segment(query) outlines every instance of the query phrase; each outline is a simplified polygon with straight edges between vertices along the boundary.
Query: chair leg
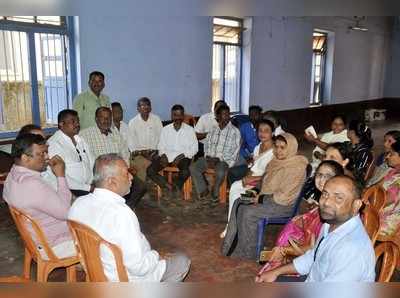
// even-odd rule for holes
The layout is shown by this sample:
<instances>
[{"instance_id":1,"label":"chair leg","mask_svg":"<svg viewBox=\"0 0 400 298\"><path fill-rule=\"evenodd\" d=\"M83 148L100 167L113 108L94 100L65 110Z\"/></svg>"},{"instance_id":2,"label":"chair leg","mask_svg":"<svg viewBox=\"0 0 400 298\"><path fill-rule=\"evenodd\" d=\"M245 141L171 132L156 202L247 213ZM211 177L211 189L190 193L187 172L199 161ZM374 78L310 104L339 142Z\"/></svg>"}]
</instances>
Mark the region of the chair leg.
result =
<instances>
[{"instance_id":1,"label":"chair leg","mask_svg":"<svg viewBox=\"0 0 400 298\"><path fill-rule=\"evenodd\" d=\"M38 259L37 266L37 282L47 282L47 280L49 272L48 264L45 263L39 260Z\"/></svg>"},{"instance_id":2,"label":"chair leg","mask_svg":"<svg viewBox=\"0 0 400 298\"><path fill-rule=\"evenodd\" d=\"M26 247L25 250L24 258L23 273L23 277L26 279L30 279L31 275L31 268L32 258L30 253Z\"/></svg>"},{"instance_id":3,"label":"chair leg","mask_svg":"<svg viewBox=\"0 0 400 298\"><path fill-rule=\"evenodd\" d=\"M220 203L221 203L225 204L227 200L227 176L225 176L225 177L222 184L221 183L220 189L220 193L219 195L220 199Z\"/></svg>"},{"instance_id":4,"label":"chair leg","mask_svg":"<svg viewBox=\"0 0 400 298\"><path fill-rule=\"evenodd\" d=\"M268 223L267 219L265 218L263 218L259 220L257 227L257 236L256 251L256 255L257 261L259 260L261 251L262 250L263 242L264 238L265 228Z\"/></svg>"},{"instance_id":5,"label":"chair leg","mask_svg":"<svg viewBox=\"0 0 400 298\"><path fill-rule=\"evenodd\" d=\"M76 265L71 265L73 266L70 266L66 268L67 278L67 282L76 282Z\"/></svg>"},{"instance_id":6,"label":"chair leg","mask_svg":"<svg viewBox=\"0 0 400 298\"><path fill-rule=\"evenodd\" d=\"M191 195L192 183L191 177L188 177L184 184L183 188L184 194L183 198L185 199L183 200L189 200L191 199Z\"/></svg>"},{"instance_id":7,"label":"chair leg","mask_svg":"<svg viewBox=\"0 0 400 298\"><path fill-rule=\"evenodd\" d=\"M161 188L157 185L156 186L156 196L158 201L160 201L160 200L162 196L162 192Z\"/></svg>"}]
</instances>

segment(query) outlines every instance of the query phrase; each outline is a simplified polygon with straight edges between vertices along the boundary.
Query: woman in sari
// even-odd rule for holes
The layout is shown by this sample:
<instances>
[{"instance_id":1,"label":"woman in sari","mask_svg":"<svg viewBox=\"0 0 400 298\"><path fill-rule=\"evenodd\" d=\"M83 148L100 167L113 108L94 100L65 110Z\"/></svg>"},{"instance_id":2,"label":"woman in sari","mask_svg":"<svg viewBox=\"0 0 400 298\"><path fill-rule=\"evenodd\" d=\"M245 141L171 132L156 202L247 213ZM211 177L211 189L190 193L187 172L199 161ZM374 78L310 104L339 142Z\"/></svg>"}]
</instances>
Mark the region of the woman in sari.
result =
<instances>
[{"instance_id":1,"label":"woman in sari","mask_svg":"<svg viewBox=\"0 0 400 298\"><path fill-rule=\"evenodd\" d=\"M305 180L308 161L304 156L297 155L298 145L296 138L291 133L285 133L276 137L273 151L274 157L267 166L262 182L260 195L254 200L250 202L242 200L236 200L233 206L225 238L222 247L222 253L225 255L255 259L256 255L256 248L257 226L259 219L266 217L288 216L292 213L296 199Z\"/></svg>"}]
</instances>

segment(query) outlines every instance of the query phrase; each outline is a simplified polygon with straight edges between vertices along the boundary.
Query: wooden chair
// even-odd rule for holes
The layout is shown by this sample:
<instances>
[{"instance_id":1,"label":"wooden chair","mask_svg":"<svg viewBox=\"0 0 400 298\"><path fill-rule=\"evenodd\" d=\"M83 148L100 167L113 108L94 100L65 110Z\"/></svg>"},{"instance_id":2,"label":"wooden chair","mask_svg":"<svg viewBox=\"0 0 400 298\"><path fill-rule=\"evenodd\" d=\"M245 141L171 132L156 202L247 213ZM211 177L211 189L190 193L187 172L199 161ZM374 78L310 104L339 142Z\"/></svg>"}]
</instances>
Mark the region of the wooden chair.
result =
<instances>
[{"instance_id":1,"label":"wooden chair","mask_svg":"<svg viewBox=\"0 0 400 298\"><path fill-rule=\"evenodd\" d=\"M371 151L368 156L367 163L368 165L366 173L364 177L365 182L366 181L370 179L373 176L376 165L376 161L375 156L373 151Z\"/></svg>"},{"instance_id":2,"label":"wooden chair","mask_svg":"<svg viewBox=\"0 0 400 298\"><path fill-rule=\"evenodd\" d=\"M48 276L55 268L66 268L67 276L67 281L70 282L76 281L76 270L75 265L79 263L79 258L76 256L65 258L58 258L49 245L47 239L38 223L28 215L21 211L13 207L9 206L10 210L18 231L24 243L25 247L24 267L23 276L26 279L30 279L30 271L32 259L37 263L37 282L47 282ZM31 233L27 228L27 226L31 226L36 236L38 242L37 246L33 239ZM38 246L39 244L41 246L48 257L48 259L44 259L38 250Z\"/></svg>"},{"instance_id":3,"label":"wooden chair","mask_svg":"<svg viewBox=\"0 0 400 298\"><path fill-rule=\"evenodd\" d=\"M399 251L397 247L391 242L383 242L378 244L375 248L375 255L377 262L380 258L382 263L377 281L380 282L389 282L394 272L399 256Z\"/></svg>"},{"instance_id":4,"label":"wooden chair","mask_svg":"<svg viewBox=\"0 0 400 298\"><path fill-rule=\"evenodd\" d=\"M184 121L183 119L184 123L185 123L193 127L196 125L196 120L194 116L189 114L185 114L184 117Z\"/></svg>"},{"instance_id":5,"label":"wooden chair","mask_svg":"<svg viewBox=\"0 0 400 298\"><path fill-rule=\"evenodd\" d=\"M227 199L227 193L228 189L227 184L228 186L227 180L227 176L226 174L222 184L221 185L219 191L219 202L222 204L226 203ZM213 179L213 184L215 181L215 170L211 168L208 168L204 174L209 177Z\"/></svg>"},{"instance_id":6,"label":"wooden chair","mask_svg":"<svg viewBox=\"0 0 400 298\"><path fill-rule=\"evenodd\" d=\"M376 209L369 205L367 205L364 209L362 213L362 218L364 226L370 238L373 245L374 245L377 239L380 226L380 219L378 211Z\"/></svg>"},{"instance_id":7,"label":"wooden chair","mask_svg":"<svg viewBox=\"0 0 400 298\"><path fill-rule=\"evenodd\" d=\"M189 176L185 182L183 186L183 198L185 201L191 199L192 187L192 180L190 176ZM165 176L163 175L167 175L167 180L169 184L172 184L172 175L175 173L179 173L179 168L175 167L171 167L169 166L160 171L160 175ZM162 192L161 188L157 185L156 184L157 192L157 199L160 200L162 196Z\"/></svg>"},{"instance_id":8,"label":"wooden chair","mask_svg":"<svg viewBox=\"0 0 400 298\"><path fill-rule=\"evenodd\" d=\"M94 230L87 226L78 222L71 220L67 220L75 241L76 248L84 266L86 273L86 280L92 282L107 282L108 280L104 273L103 265L100 256L100 246L104 245L110 249L115 259L118 276L120 282L129 282L127 271L123 263L123 258L122 253L119 247L105 240L94 231Z\"/></svg>"},{"instance_id":9,"label":"wooden chair","mask_svg":"<svg viewBox=\"0 0 400 298\"><path fill-rule=\"evenodd\" d=\"M362 200L365 205L369 205L371 206L379 212L382 210L386 203L386 192L381 185L373 185L365 190L362 197Z\"/></svg>"},{"instance_id":10,"label":"wooden chair","mask_svg":"<svg viewBox=\"0 0 400 298\"><path fill-rule=\"evenodd\" d=\"M26 283L30 282L30 280L20 276L8 276L6 277L0 277L0 283Z\"/></svg>"}]
</instances>

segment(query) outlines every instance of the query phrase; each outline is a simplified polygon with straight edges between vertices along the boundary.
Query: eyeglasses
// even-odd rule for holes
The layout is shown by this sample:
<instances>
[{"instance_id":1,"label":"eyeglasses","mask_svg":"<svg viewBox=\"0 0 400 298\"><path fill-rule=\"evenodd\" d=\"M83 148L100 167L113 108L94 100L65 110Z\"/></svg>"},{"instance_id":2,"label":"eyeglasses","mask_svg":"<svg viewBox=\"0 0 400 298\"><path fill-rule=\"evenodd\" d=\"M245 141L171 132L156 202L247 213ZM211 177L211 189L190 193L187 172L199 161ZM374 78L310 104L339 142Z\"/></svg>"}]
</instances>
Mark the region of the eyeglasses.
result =
<instances>
[{"instance_id":1,"label":"eyeglasses","mask_svg":"<svg viewBox=\"0 0 400 298\"><path fill-rule=\"evenodd\" d=\"M82 162L83 159L82 158L80 151L79 152L78 148L75 148L78 154L80 162ZM86 153L85 148L84 150L83 148L83 153L87 154Z\"/></svg>"},{"instance_id":2,"label":"eyeglasses","mask_svg":"<svg viewBox=\"0 0 400 298\"><path fill-rule=\"evenodd\" d=\"M316 178L324 179L327 180L333 177L335 175L330 174L316 173Z\"/></svg>"}]
</instances>

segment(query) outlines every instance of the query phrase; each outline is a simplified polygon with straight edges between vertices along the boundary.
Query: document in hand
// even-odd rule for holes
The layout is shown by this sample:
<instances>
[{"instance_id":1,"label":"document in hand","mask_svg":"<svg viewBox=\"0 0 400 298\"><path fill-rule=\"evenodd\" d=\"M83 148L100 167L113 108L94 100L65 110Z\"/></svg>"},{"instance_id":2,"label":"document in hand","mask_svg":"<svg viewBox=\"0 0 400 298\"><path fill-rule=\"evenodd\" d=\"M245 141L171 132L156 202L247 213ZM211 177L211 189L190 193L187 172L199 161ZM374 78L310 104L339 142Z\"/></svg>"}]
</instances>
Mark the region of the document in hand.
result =
<instances>
[{"instance_id":1,"label":"document in hand","mask_svg":"<svg viewBox=\"0 0 400 298\"><path fill-rule=\"evenodd\" d=\"M312 125L308 127L305 130L305 132L306 134L314 136L316 138L318 138L318 136L313 126Z\"/></svg>"}]
</instances>

